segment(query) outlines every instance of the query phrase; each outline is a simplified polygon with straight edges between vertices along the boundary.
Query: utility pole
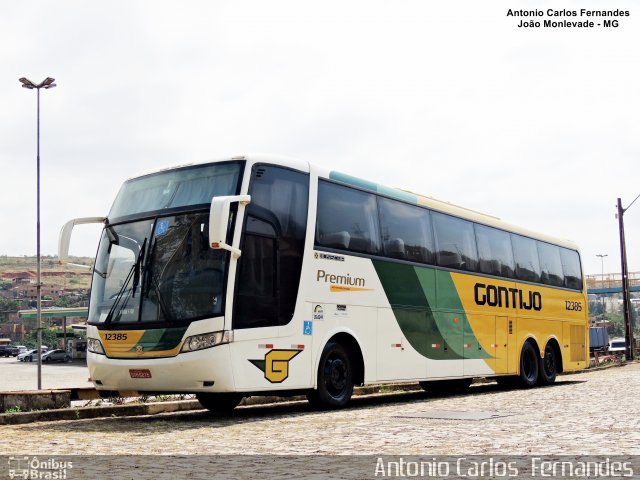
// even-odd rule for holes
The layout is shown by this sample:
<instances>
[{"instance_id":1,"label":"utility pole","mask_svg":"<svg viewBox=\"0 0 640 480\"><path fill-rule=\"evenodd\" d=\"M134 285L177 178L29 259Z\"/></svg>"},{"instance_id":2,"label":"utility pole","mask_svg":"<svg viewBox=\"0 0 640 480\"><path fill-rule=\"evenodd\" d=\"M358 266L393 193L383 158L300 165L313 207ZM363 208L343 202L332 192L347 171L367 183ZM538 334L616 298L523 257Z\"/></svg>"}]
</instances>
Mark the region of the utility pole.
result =
<instances>
[{"instance_id":1,"label":"utility pole","mask_svg":"<svg viewBox=\"0 0 640 480\"><path fill-rule=\"evenodd\" d=\"M627 360L634 360L633 337L633 328L630 309L630 302L626 248L624 226L624 214L640 196L639 194L627 208L622 208L621 198L617 198L617 206L619 226L620 244L621 260L622 282L623 306L625 329L625 356Z\"/></svg>"}]
</instances>

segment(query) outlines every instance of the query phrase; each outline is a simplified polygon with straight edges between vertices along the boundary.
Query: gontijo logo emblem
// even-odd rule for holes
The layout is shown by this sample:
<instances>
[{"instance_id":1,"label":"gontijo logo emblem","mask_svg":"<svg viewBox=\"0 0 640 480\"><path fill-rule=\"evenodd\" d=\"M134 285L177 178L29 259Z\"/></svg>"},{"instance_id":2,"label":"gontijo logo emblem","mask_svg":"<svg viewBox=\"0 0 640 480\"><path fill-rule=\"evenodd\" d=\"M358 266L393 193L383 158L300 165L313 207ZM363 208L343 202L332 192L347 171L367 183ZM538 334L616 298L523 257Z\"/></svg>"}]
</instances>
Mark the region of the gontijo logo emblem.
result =
<instances>
[{"instance_id":1,"label":"gontijo logo emblem","mask_svg":"<svg viewBox=\"0 0 640 480\"><path fill-rule=\"evenodd\" d=\"M264 360L248 360L264 373L264 377L271 383L280 383L287 379L289 375L289 362L302 351L301 350L283 349L281 350L273 349L265 354Z\"/></svg>"}]
</instances>

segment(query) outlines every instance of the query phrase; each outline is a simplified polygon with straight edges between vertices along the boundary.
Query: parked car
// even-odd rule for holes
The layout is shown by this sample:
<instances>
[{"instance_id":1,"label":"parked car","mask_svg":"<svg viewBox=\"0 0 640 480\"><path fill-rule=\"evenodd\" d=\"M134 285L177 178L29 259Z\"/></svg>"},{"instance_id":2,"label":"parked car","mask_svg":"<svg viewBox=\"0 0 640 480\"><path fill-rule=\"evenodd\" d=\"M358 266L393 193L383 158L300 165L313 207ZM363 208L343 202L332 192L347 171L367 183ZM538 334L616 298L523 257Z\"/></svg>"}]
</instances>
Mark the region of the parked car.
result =
<instances>
[{"instance_id":1,"label":"parked car","mask_svg":"<svg viewBox=\"0 0 640 480\"><path fill-rule=\"evenodd\" d=\"M0 345L0 357L9 357L10 355L10 349L14 347L11 345Z\"/></svg>"},{"instance_id":2,"label":"parked car","mask_svg":"<svg viewBox=\"0 0 640 480\"><path fill-rule=\"evenodd\" d=\"M26 346L21 345L17 345L9 348L9 355L12 356L17 357L20 353L24 353L28 350Z\"/></svg>"},{"instance_id":3,"label":"parked car","mask_svg":"<svg viewBox=\"0 0 640 480\"><path fill-rule=\"evenodd\" d=\"M624 354L626 349L626 342L625 338L620 337L622 338L615 338L610 341L608 351L613 354Z\"/></svg>"},{"instance_id":4,"label":"parked car","mask_svg":"<svg viewBox=\"0 0 640 480\"><path fill-rule=\"evenodd\" d=\"M33 349L22 353L18 354L17 359L19 361L27 362L28 361L33 361L33 357L34 358L37 351L37 349Z\"/></svg>"},{"instance_id":5,"label":"parked car","mask_svg":"<svg viewBox=\"0 0 640 480\"><path fill-rule=\"evenodd\" d=\"M19 361L30 362L37 358L37 349L32 349L25 352L21 353L17 356L17 360ZM43 354L47 352L48 348L49 347L43 346L41 352Z\"/></svg>"},{"instance_id":6,"label":"parked car","mask_svg":"<svg viewBox=\"0 0 640 480\"><path fill-rule=\"evenodd\" d=\"M42 354L42 362L50 362L54 361L63 362L67 362L71 361L71 355L67 351L60 349L54 349Z\"/></svg>"}]
</instances>

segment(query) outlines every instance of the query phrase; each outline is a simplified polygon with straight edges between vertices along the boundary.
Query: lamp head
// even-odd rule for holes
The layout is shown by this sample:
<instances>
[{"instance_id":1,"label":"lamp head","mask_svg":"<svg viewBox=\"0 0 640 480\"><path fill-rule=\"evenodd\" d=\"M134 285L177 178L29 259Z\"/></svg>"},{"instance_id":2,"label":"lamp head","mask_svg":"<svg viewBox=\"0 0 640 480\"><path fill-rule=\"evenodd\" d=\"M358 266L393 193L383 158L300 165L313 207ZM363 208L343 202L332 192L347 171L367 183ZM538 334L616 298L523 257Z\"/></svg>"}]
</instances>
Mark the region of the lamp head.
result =
<instances>
[{"instance_id":1,"label":"lamp head","mask_svg":"<svg viewBox=\"0 0 640 480\"><path fill-rule=\"evenodd\" d=\"M25 77L23 77L18 80L22 83L22 87L24 88L31 89L36 88L36 85L28 79Z\"/></svg>"},{"instance_id":2,"label":"lamp head","mask_svg":"<svg viewBox=\"0 0 640 480\"><path fill-rule=\"evenodd\" d=\"M40 88L44 87L45 88L51 88L55 86L55 79L50 77L48 77L40 83L37 87Z\"/></svg>"}]
</instances>

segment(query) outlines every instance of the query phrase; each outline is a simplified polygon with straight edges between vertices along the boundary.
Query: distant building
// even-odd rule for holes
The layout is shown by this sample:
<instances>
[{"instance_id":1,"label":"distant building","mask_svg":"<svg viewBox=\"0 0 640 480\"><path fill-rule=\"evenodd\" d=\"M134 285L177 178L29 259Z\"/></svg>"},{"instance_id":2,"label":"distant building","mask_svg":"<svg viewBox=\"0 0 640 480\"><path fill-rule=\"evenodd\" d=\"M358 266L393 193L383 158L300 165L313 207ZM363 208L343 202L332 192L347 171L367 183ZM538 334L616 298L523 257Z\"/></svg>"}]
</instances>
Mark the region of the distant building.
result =
<instances>
[{"instance_id":1,"label":"distant building","mask_svg":"<svg viewBox=\"0 0 640 480\"><path fill-rule=\"evenodd\" d=\"M37 273L30 271L23 271L19 272L4 272L0 274L0 278L4 280L9 280L15 284L24 284L35 283L37 279Z\"/></svg>"},{"instance_id":2,"label":"distant building","mask_svg":"<svg viewBox=\"0 0 640 480\"><path fill-rule=\"evenodd\" d=\"M24 324L20 323L10 323L6 324L0 324L0 337L6 338L10 338L12 342L22 342L27 334L29 333L27 329ZM16 315L17 318L17 312Z\"/></svg>"}]
</instances>

